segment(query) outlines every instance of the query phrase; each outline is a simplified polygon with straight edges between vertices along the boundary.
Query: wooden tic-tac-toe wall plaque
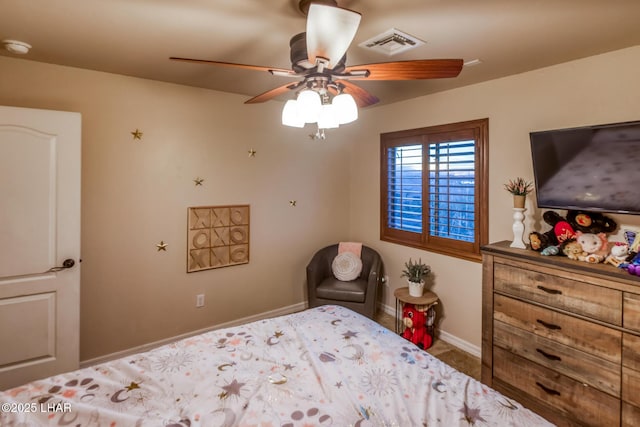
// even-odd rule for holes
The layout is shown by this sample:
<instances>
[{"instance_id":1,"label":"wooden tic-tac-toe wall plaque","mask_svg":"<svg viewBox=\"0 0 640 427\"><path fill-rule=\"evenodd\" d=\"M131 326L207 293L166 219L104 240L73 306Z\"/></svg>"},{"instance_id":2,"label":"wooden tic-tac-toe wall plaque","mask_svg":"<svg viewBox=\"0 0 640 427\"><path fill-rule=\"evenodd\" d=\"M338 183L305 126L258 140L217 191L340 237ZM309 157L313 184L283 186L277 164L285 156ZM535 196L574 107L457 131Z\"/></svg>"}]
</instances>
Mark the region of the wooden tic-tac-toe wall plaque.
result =
<instances>
[{"instance_id":1,"label":"wooden tic-tac-toe wall plaque","mask_svg":"<svg viewBox=\"0 0 640 427\"><path fill-rule=\"evenodd\" d=\"M189 207L188 212L188 245L187 272L192 272L247 263L249 262L249 245L250 213L249 205L235 205L231 206L219 206Z\"/></svg>"}]
</instances>

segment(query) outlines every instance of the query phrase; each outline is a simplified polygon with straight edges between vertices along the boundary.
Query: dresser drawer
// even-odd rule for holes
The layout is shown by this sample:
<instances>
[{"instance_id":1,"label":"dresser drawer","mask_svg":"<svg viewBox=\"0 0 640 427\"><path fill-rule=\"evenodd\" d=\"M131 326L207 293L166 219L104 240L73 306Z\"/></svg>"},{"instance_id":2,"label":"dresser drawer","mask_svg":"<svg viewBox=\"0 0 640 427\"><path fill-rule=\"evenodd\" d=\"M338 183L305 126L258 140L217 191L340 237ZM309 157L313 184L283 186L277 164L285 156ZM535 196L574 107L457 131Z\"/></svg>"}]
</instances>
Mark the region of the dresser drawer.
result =
<instances>
[{"instance_id":1,"label":"dresser drawer","mask_svg":"<svg viewBox=\"0 0 640 427\"><path fill-rule=\"evenodd\" d=\"M622 420L621 427L636 427L640 426L640 408L631 405L627 403L623 402L622 405Z\"/></svg>"},{"instance_id":2,"label":"dresser drawer","mask_svg":"<svg viewBox=\"0 0 640 427\"><path fill-rule=\"evenodd\" d=\"M640 332L640 295L625 292L623 299L624 327L630 329Z\"/></svg>"},{"instance_id":3,"label":"dresser drawer","mask_svg":"<svg viewBox=\"0 0 640 427\"><path fill-rule=\"evenodd\" d=\"M522 391L536 399L556 409L567 417L578 420L582 424L592 426L620 426L620 413L621 405L620 400L542 366L524 359L498 347L494 347L494 356L493 363L494 377Z\"/></svg>"},{"instance_id":4,"label":"dresser drawer","mask_svg":"<svg viewBox=\"0 0 640 427\"><path fill-rule=\"evenodd\" d=\"M630 368L623 366L622 369L622 399L626 402L630 403L637 406L640 406L640 372Z\"/></svg>"},{"instance_id":5,"label":"dresser drawer","mask_svg":"<svg viewBox=\"0 0 640 427\"><path fill-rule=\"evenodd\" d=\"M585 384L589 385L614 396L620 397L620 384L621 378L619 365L573 348L504 323L495 320L494 325L494 346L498 346L510 352L558 372Z\"/></svg>"},{"instance_id":6,"label":"dresser drawer","mask_svg":"<svg viewBox=\"0 0 640 427\"><path fill-rule=\"evenodd\" d=\"M622 326L622 292L614 289L610 289L572 279L546 273L541 270L537 271L530 267L524 269L520 267L499 263L494 264L494 290L568 311L619 326Z\"/></svg>"},{"instance_id":7,"label":"dresser drawer","mask_svg":"<svg viewBox=\"0 0 640 427\"><path fill-rule=\"evenodd\" d=\"M621 364L622 332L600 325L557 312L553 310L540 307L511 298L495 294L494 299L494 321L499 321L534 334L582 351L614 363Z\"/></svg>"},{"instance_id":8,"label":"dresser drawer","mask_svg":"<svg viewBox=\"0 0 640 427\"><path fill-rule=\"evenodd\" d=\"M640 371L640 337L627 333L623 333L623 337L622 364L627 367Z\"/></svg>"}]
</instances>

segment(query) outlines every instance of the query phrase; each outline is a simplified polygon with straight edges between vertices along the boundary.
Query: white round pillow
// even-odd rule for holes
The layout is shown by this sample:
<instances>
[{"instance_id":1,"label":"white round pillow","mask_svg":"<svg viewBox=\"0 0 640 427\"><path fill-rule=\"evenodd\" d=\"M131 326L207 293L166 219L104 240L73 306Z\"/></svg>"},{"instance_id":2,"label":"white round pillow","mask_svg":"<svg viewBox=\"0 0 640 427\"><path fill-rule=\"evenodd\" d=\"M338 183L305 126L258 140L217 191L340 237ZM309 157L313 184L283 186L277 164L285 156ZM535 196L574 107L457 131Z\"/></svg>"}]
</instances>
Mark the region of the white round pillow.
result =
<instances>
[{"instance_id":1,"label":"white round pillow","mask_svg":"<svg viewBox=\"0 0 640 427\"><path fill-rule=\"evenodd\" d=\"M361 258L352 252L342 252L335 257L332 263L332 270L335 277L341 281L350 281L356 279L360 274L363 268Z\"/></svg>"}]
</instances>

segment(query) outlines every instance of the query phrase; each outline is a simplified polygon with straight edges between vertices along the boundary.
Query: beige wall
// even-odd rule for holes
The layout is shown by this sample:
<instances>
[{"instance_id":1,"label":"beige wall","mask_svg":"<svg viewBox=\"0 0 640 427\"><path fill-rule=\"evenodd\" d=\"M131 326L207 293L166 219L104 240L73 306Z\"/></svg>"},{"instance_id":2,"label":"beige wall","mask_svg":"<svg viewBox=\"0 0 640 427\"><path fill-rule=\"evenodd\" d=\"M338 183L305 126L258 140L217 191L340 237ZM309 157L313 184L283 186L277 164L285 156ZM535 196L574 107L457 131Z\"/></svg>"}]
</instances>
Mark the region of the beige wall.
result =
<instances>
[{"instance_id":1,"label":"beige wall","mask_svg":"<svg viewBox=\"0 0 640 427\"><path fill-rule=\"evenodd\" d=\"M400 278L401 267L408 258L421 258L432 266L435 284L433 290L440 296L444 313L440 329L474 346L481 346L481 264L458 259L379 241L379 133L489 117L489 204L490 208L489 241L512 240L512 216L510 195L501 187L504 182L517 176L533 179L529 142L529 131L633 120L640 120L640 87L637 82L640 65L640 46L531 72L372 109L363 114L356 128L346 128L341 137L354 142L351 146L351 237L368 243L380 251L390 278L390 286L385 293L385 303L394 308L393 289L405 285ZM527 233L534 230L546 229L540 221L541 212L535 210L535 201L530 196L528 203ZM640 226L640 216L612 216L620 223ZM472 68L462 72L474 72Z\"/></svg>"},{"instance_id":2,"label":"beige wall","mask_svg":"<svg viewBox=\"0 0 640 427\"><path fill-rule=\"evenodd\" d=\"M395 104L363 110L359 121L331 132L327 142L310 141L306 131L278 126L281 103L244 106L245 97L157 82L0 57L0 105L79 111L83 116L83 134L81 359L84 360L206 327L303 302L304 268L313 251L323 245L347 238L363 241L381 252L391 284L384 290L383 303L394 308L393 289L404 285L399 276L404 260L421 257L433 267L434 289L441 297L443 314L442 331L479 348L481 333L481 265L379 241L379 133L487 117L490 121L490 241L511 239L511 201L501 184L514 176L532 177L528 132L535 130L639 119L640 101L636 75L640 65L640 46L612 53ZM186 274L186 210L189 205L247 203L251 205L251 262L247 265ZM530 199L527 231L542 227ZM618 222L640 226L638 217L615 216ZM206 293L206 307L195 309L195 294ZM142 141L133 141L129 132L139 127L144 133ZM157 252L155 246L161 239L169 244L167 252ZM196 175L205 179L203 188L193 186ZM247 156L250 147L258 151L254 159ZM298 201L296 208L289 207L290 198Z\"/></svg>"},{"instance_id":3,"label":"beige wall","mask_svg":"<svg viewBox=\"0 0 640 427\"><path fill-rule=\"evenodd\" d=\"M247 97L103 73L0 57L0 105L75 111L82 113L82 232L81 361L161 339L304 302L305 266L316 248L346 238L348 231L348 154L345 146L333 141L310 141L306 131L278 126L282 103L244 106ZM235 204L251 204L251 257L250 264L186 274L186 236L187 206ZM206 307L196 309L195 302L197 293L206 294ZM130 132L138 128L144 133L141 141L134 141ZM163 239L168 245L167 252L158 252L155 245ZM193 179L199 176L205 179L203 187L195 187ZM252 148L258 153L250 159L247 151ZM291 199L297 200L296 208L289 205Z\"/></svg>"}]
</instances>

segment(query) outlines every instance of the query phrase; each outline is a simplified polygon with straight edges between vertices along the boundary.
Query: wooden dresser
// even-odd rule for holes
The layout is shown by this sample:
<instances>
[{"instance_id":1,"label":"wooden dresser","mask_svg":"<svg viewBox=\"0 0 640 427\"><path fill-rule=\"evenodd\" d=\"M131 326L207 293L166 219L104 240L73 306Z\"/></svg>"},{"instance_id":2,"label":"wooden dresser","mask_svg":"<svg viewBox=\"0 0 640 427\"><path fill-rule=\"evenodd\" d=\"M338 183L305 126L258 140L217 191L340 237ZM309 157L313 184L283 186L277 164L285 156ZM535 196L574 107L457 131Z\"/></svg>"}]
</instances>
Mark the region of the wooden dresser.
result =
<instances>
[{"instance_id":1,"label":"wooden dresser","mask_svg":"<svg viewBox=\"0 0 640 427\"><path fill-rule=\"evenodd\" d=\"M482 382L500 391L560 426L586 425L591 426L640 426L640 279L610 265L585 263L558 256L543 256L535 251L509 248L510 241L483 246L483 293Z\"/></svg>"}]
</instances>

